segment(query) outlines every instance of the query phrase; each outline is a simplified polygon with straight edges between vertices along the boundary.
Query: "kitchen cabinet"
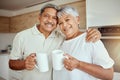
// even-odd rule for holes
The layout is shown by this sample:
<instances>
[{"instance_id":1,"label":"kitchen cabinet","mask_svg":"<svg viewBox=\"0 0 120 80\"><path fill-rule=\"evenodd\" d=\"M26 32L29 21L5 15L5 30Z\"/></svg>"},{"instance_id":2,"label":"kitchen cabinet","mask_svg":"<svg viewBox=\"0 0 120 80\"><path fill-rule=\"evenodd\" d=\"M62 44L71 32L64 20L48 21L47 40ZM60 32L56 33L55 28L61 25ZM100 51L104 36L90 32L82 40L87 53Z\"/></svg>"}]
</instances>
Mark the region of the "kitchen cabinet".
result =
<instances>
[{"instance_id":1,"label":"kitchen cabinet","mask_svg":"<svg viewBox=\"0 0 120 80\"><path fill-rule=\"evenodd\" d=\"M102 36L101 39L120 39L120 25L112 25L110 26L103 26L98 28L98 29L100 32Z\"/></svg>"},{"instance_id":2,"label":"kitchen cabinet","mask_svg":"<svg viewBox=\"0 0 120 80\"><path fill-rule=\"evenodd\" d=\"M9 62L9 54L7 53L0 53L0 64L1 62L0 67L0 77L4 78L6 80L23 80L21 79L22 77L21 71L19 71L11 70L9 67L8 60Z\"/></svg>"},{"instance_id":3,"label":"kitchen cabinet","mask_svg":"<svg viewBox=\"0 0 120 80\"><path fill-rule=\"evenodd\" d=\"M0 57L0 77L5 78L3 79L9 80L9 68L8 64L9 56L7 53L3 53L3 55L1 52Z\"/></svg>"},{"instance_id":4,"label":"kitchen cabinet","mask_svg":"<svg viewBox=\"0 0 120 80\"><path fill-rule=\"evenodd\" d=\"M0 17L0 31L1 33L5 33L9 32L10 28L9 30L9 18L7 17Z\"/></svg>"},{"instance_id":5,"label":"kitchen cabinet","mask_svg":"<svg viewBox=\"0 0 120 80\"><path fill-rule=\"evenodd\" d=\"M11 70L10 68L9 73L9 80L22 80L22 73L21 72L23 71L19 71Z\"/></svg>"},{"instance_id":6,"label":"kitchen cabinet","mask_svg":"<svg viewBox=\"0 0 120 80\"><path fill-rule=\"evenodd\" d=\"M120 25L120 0L86 0L86 9L87 23L87 27L91 27L98 26L96 27L111 25Z\"/></svg>"}]
</instances>

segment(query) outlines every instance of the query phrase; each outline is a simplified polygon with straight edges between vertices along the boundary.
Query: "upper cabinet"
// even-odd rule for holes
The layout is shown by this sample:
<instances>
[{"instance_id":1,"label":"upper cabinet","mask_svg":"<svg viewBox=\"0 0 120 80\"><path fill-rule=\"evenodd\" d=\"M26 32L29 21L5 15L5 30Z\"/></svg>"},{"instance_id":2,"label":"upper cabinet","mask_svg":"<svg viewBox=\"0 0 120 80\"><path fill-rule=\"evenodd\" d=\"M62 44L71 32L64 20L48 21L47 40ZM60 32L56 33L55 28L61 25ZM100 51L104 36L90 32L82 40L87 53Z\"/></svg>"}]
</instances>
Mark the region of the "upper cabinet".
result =
<instances>
[{"instance_id":1,"label":"upper cabinet","mask_svg":"<svg viewBox=\"0 0 120 80\"><path fill-rule=\"evenodd\" d=\"M8 17L0 17L0 31L1 33L5 33L9 32L9 23L10 21Z\"/></svg>"},{"instance_id":2,"label":"upper cabinet","mask_svg":"<svg viewBox=\"0 0 120 80\"><path fill-rule=\"evenodd\" d=\"M39 11L34 11L36 12L27 13L22 15L16 16L10 18L10 32L14 33L19 32L28 28L32 27L34 24L40 22L38 21L39 17Z\"/></svg>"},{"instance_id":3,"label":"upper cabinet","mask_svg":"<svg viewBox=\"0 0 120 80\"><path fill-rule=\"evenodd\" d=\"M87 27L101 26L116 25L120 25L120 0L86 0L86 9L87 23Z\"/></svg>"}]
</instances>

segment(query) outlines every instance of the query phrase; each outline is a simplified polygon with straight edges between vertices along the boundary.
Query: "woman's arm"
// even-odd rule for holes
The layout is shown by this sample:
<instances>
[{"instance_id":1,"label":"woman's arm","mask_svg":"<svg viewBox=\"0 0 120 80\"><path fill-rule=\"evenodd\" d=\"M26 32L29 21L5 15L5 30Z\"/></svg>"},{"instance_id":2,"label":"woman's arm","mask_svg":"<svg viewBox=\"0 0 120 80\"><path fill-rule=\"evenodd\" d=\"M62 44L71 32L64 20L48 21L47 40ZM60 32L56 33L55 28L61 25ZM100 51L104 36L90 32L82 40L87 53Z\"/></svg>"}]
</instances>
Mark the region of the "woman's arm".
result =
<instances>
[{"instance_id":1,"label":"woman's arm","mask_svg":"<svg viewBox=\"0 0 120 80\"><path fill-rule=\"evenodd\" d=\"M85 72L97 78L104 80L112 80L113 76L113 72L114 72L113 68L105 69L102 67L98 65L94 64L92 64L80 61L71 56L67 54L67 55L69 58L70 59L65 59L64 61L64 65L66 69L71 71L76 68Z\"/></svg>"}]
</instances>

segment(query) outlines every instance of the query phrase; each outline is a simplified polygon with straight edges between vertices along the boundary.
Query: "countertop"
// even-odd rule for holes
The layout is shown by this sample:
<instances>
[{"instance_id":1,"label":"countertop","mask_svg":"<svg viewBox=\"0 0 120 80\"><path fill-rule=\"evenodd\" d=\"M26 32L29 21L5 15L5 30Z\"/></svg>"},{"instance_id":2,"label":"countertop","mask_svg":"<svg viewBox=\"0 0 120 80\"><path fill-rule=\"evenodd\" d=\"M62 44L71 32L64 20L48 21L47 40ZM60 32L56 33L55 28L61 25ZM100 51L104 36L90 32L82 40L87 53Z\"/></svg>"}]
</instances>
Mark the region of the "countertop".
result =
<instances>
[{"instance_id":1,"label":"countertop","mask_svg":"<svg viewBox=\"0 0 120 80\"><path fill-rule=\"evenodd\" d=\"M0 55L8 55L11 54L7 52L1 53L0 51Z\"/></svg>"}]
</instances>

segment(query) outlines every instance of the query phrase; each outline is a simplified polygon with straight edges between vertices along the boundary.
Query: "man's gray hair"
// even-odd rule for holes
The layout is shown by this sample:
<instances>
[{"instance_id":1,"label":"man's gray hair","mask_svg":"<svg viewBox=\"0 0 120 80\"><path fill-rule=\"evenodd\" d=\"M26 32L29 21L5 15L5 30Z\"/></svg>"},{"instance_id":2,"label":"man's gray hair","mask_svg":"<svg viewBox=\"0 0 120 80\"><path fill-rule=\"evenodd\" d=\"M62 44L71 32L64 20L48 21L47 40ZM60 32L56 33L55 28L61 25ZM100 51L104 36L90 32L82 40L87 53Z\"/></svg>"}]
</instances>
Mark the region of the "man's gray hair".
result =
<instances>
[{"instance_id":1,"label":"man's gray hair","mask_svg":"<svg viewBox=\"0 0 120 80\"><path fill-rule=\"evenodd\" d=\"M67 14L65 13L75 16L79 16L79 15L78 11L74 8L70 6L66 6L62 7L62 8L58 10L57 16L60 17L63 15L61 14Z\"/></svg>"},{"instance_id":2,"label":"man's gray hair","mask_svg":"<svg viewBox=\"0 0 120 80\"><path fill-rule=\"evenodd\" d=\"M52 8L56 10L57 12L59 9L60 8L56 5L52 4L47 4L41 8L40 13L41 15L43 13L46 8Z\"/></svg>"}]
</instances>

